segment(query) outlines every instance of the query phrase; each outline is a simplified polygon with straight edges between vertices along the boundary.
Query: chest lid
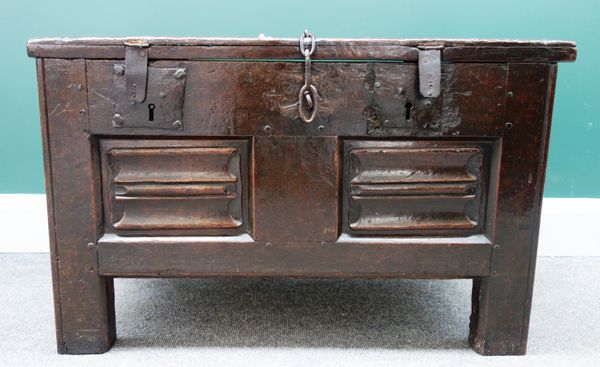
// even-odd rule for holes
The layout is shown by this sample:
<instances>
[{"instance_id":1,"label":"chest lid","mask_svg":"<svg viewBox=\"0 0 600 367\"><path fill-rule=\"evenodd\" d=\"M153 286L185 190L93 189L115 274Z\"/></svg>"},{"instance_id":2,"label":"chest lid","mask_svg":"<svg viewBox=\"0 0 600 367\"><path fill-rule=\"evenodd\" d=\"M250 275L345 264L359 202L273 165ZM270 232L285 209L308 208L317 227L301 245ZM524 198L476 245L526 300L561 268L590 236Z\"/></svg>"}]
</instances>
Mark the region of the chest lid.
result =
<instances>
[{"instance_id":1,"label":"chest lid","mask_svg":"<svg viewBox=\"0 0 600 367\"><path fill-rule=\"evenodd\" d=\"M492 40L478 39L338 39L317 37L315 53L311 56L314 61L365 60L381 60L411 62L418 62L419 50L427 49L432 47L441 49L441 62L545 62L576 61L576 46L574 42L562 41ZM125 59L126 43L138 42L148 46L148 58L156 60L161 59L184 60L201 59L286 60L299 61L303 59L298 50L298 39L262 37L254 38L176 38L154 37L128 37L124 38L51 38L30 40L27 45L28 55L32 57L51 58Z\"/></svg>"}]
</instances>

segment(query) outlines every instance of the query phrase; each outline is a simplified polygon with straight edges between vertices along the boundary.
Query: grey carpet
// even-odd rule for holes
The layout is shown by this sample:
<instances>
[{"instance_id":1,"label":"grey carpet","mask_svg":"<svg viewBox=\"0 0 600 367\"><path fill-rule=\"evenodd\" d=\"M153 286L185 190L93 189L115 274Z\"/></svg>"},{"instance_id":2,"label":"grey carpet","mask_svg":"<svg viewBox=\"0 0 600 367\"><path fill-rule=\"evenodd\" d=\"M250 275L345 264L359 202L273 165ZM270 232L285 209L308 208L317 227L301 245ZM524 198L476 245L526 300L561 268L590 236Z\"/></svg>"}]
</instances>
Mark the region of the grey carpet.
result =
<instances>
[{"instance_id":1,"label":"grey carpet","mask_svg":"<svg viewBox=\"0 0 600 367\"><path fill-rule=\"evenodd\" d=\"M600 366L600 258L539 258L530 333L529 354L524 357L482 357L470 350L467 341L471 281L466 280L425 281L421 280L369 280L201 279L120 279L116 281L116 298L118 341L110 353L94 356L60 356L55 353L51 285L48 254L0 254L0 366L268 366L472 366Z\"/></svg>"}]
</instances>

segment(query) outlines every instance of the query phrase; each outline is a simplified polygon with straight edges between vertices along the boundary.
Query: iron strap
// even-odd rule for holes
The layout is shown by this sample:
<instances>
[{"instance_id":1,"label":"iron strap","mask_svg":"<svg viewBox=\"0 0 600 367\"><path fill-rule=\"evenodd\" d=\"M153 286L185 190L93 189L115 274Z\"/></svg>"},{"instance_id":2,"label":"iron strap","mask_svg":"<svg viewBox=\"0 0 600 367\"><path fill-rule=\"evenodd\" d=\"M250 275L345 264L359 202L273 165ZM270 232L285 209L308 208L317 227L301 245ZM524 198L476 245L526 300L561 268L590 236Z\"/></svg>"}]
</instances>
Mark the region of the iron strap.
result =
<instances>
[{"instance_id":1,"label":"iron strap","mask_svg":"<svg viewBox=\"0 0 600 367\"><path fill-rule=\"evenodd\" d=\"M146 97L146 92L148 72L148 49L149 45L137 40L132 40L125 43L125 65L126 87L128 94L128 99L139 104L144 101Z\"/></svg>"}]
</instances>

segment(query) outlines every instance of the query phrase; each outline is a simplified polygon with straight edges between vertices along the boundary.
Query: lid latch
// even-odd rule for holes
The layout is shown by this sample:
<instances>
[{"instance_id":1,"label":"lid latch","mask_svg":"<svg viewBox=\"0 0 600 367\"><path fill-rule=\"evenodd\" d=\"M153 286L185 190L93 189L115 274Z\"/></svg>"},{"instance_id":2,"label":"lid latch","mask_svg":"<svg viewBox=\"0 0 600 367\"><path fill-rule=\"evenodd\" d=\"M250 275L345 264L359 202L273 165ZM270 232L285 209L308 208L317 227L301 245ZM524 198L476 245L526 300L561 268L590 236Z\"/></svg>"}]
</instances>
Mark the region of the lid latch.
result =
<instances>
[{"instance_id":1,"label":"lid latch","mask_svg":"<svg viewBox=\"0 0 600 367\"><path fill-rule=\"evenodd\" d=\"M423 49L419 49L418 54L419 87L421 95L427 98L433 98L439 96L441 88L441 47L437 46L433 46L431 47L424 47Z\"/></svg>"},{"instance_id":2,"label":"lid latch","mask_svg":"<svg viewBox=\"0 0 600 367\"><path fill-rule=\"evenodd\" d=\"M125 43L125 66L126 88L128 99L133 102L140 103L144 101L146 97L146 91L148 75L148 58L149 44L143 42L143 40L130 40Z\"/></svg>"}]
</instances>

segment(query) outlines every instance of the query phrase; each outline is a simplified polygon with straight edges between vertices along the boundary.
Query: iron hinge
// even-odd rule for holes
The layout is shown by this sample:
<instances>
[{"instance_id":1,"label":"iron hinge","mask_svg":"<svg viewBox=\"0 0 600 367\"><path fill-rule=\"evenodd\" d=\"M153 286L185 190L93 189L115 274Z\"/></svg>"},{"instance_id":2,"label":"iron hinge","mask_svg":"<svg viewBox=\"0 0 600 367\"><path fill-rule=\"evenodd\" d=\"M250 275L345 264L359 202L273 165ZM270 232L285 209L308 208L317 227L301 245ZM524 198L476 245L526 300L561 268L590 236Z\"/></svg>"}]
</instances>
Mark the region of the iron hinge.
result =
<instances>
[{"instance_id":1,"label":"iron hinge","mask_svg":"<svg viewBox=\"0 0 600 367\"><path fill-rule=\"evenodd\" d=\"M438 46L430 46L426 47L420 48L418 52L418 63L419 87L421 95L427 98L434 98L440 96L441 86L441 59L442 47Z\"/></svg>"},{"instance_id":2,"label":"iron hinge","mask_svg":"<svg viewBox=\"0 0 600 367\"><path fill-rule=\"evenodd\" d=\"M149 44L140 39L125 41L125 66L126 88L128 99L136 103L142 103L146 98L146 93L148 74L148 62Z\"/></svg>"}]
</instances>

